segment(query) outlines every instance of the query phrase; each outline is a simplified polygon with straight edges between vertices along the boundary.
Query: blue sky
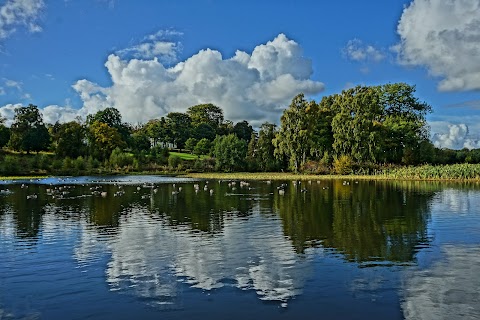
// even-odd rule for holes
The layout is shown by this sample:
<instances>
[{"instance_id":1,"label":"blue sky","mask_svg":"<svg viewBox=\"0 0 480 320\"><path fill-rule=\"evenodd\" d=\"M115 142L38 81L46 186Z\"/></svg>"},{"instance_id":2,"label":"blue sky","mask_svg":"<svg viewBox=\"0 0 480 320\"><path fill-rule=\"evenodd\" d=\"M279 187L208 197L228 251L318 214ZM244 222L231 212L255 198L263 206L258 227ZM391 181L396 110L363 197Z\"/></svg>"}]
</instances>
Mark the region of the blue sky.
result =
<instances>
[{"instance_id":1,"label":"blue sky","mask_svg":"<svg viewBox=\"0 0 480 320\"><path fill-rule=\"evenodd\" d=\"M445 0L383 1L259 1L179 0L175 1L87 0L0 0L0 114L11 119L15 107L32 103L42 108L46 122L65 121L112 106L120 110L126 121L137 123L175 111L184 111L193 104L212 102L223 108L227 118L237 121L245 119L257 125L264 121L278 122L282 111L294 95L302 91L311 98L317 99L358 84L370 85L401 81L417 85L417 97L432 105L434 112L428 118L436 145L446 147L479 147L480 125L480 0L449 1Z\"/></svg>"}]
</instances>

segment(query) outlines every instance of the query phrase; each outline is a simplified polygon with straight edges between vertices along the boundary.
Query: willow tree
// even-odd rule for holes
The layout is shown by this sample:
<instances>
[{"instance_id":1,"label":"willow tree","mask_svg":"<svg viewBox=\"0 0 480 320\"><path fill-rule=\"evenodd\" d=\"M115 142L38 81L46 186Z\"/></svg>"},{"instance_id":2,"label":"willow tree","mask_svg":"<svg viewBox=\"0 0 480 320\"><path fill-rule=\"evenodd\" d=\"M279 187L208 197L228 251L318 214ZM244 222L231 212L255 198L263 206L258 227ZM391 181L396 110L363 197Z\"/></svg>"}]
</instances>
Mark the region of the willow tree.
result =
<instances>
[{"instance_id":1,"label":"willow tree","mask_svg":"<svg viewBox=\"0 0 480 320\"><path fill-rule=\"evenodd\" d=\"M312 150L313 137L314 133L314 121L318 110L318 106L314 101L308 102L304 99L304 94L298 94L292 101L289 107L282 114L280 128L273 142L275 149L275 155L279 158L286 156L289 160L289 168L296 172L304 165Z\"/></svg>"}]
</instances>

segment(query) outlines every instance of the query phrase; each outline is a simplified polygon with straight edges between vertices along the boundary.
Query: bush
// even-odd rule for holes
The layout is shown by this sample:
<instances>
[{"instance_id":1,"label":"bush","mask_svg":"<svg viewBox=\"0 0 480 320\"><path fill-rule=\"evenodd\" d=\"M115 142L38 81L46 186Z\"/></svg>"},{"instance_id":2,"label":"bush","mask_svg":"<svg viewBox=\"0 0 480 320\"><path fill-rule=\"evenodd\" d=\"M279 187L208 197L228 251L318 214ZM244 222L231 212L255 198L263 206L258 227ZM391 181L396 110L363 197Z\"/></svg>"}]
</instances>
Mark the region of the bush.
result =
<instances>
[{"instance_id":1,"label":"bush","mask_svg":"<svg viewBox=\"0 0 480 320\"><path fill-rule=\"evenodd\" d=\"M110 161L109 159L110 165L114 168L123 168L127 166L133 165L133 157L129 154L122 152L120 148L115 148L112 152L110 156Z\"/></svg>"},{"instance_id":2,"label":"bush","mask_svg":"<svg viewBox=\"0 0 480 320\"><path fill-rule=\"evenodd\" d=\"M80 171L84 171L86 168L86 162L82 156L80 156L75 159L74 162L74 166L76 170Z\"/></svg>"},{"instance_id":3,"label":"bush","mask_svg":"<svg viewBox=\"0 0 480 320\"><path fill-rule=\"evenodd\" d=\"M168 158L168 164L171 169L176 169L180 166L182 162L181 158L175 155L173 155Z\"/></svg>"},{"instance_id":4,"label":"bush","mask_svg":"<svg viewBox=\"0 0 480 320\"><path fill-rule=\"evenodd\" d=\"M18 160L18 158L13 156L7 155L6 155L3 161L3 173L7 175L15 175L20 173L20 168Z\"/></svg>"},{"instance_id":5,"label":"bush","mask_svg":"<svg viewBox=\"0 0 480 320\"><path fill-rule=\"evenodd\" d=\"M338 174L344 175L352 173L353 166L354 164L352 160L349 156L345 155L340 155L342 156L334 158L333 165L334 172Z\"/></svg>"}]
</instances>

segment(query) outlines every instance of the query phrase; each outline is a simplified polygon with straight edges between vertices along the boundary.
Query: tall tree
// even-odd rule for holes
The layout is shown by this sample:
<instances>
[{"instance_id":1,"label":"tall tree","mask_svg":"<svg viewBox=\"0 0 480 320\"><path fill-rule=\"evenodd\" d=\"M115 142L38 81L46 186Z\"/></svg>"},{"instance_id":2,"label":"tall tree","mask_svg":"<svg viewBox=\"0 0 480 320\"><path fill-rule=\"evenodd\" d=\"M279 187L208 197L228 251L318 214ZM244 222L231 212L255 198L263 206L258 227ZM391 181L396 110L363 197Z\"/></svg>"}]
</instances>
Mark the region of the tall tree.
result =
<instances>
[{"instance_id":1,"label":"tall tree","mask_svg":"<svg viewBox=\"0 0 480 320\"><path fill-rule=\"evenodd\" d=\"M96 121L89 126L90 145L89 146L91 154L96 158L100 160L104 160L109 158L113 150L117 148L125 148L126 144L122 139L117 129L110 127L106 124L102 122Z\"/></svg>"},{"instance_id":2,"label":"tall tree","mask_svg":"<svg viewBox=\"0 0 480 320\"><path fill-rule=\"evenodd\" d=\"M222 171L230 172L244 169L244 163L247 151L247 145L246 141L239 139L235 134L230 134L226 136L216 136L214 143L214 155L216 163L216 169Z\"/></svg>"},{"instance_id":3,"label":"tall tree","mask_svg":"<svg viewBox=\"0 0 480 320\"><path fill-rule=\"evenodd\" d=\"M27 107L16 108L15 111L14 122L11 127L11 135L9 143L14 150L25 151L28 153L31 151L36 151L36 152L47 149L50 143L50 136L48 130L43 122L42 116L37 106L31 104Z\"/></svg>"},{"instance_id":4,"label":"tall tree","mask_svg":"<svg viewBox=\"0 0 480 320\"><path fill-rule=\"evenodd\" d=\"M186 140L188 139L191 134L192 126L192 121L189 115L184 113L176 112L171 112L166 116L171 134L171 142L177 146L177 148L183 149L185 145Z\"/></svg>"},{"instance_id":5,"label":"tall tree","mask_svg":"<svg viewBox=\"0 0 480 320\"><path fill-rule=\"evenodd\" d=\"M76 158L85 154L86 145L85 142L85 128L78 122L73 121L61 124L57 123L55 124L52 136L56 155L60 157L65 157Z\"/></svg>"},{"instance_id":6,"label":"tall tree","mask_svg":"<svg viewBox=\"0 0 480 320\"><path fill-rule=\"evenodd\" d=\"M280 166L278 161L275 156L275 147L273 144L273 140L275 139L277 131L275 126L277 125L266 122L261 125L258 136L258 140L256 145L256 149L255 158L257 159L257 163L261 171L273 171L278 170Z\"/></svg>"},{"instance_id":7,"label":"tall tree","mask_svg":"<svg viewBox=\"0 0 480 320\"><path fill-rule=\"evenodd\" d=\"M250 141L251 136L254 131L251 125L245 120L236 123L233 128L233 133L238 136L237 137L246 141Z\"/></svg>"},{"instance_id":8,"label":"tall tree","mask_svg":"<svg viewBox=\"0 0 480 320\"><path fill-rule=\"evenodd\" d=\"M7 145L8 142L10 138L10 130L9 128L5 126L5 121L7 120L3 117L0 117L0 149Z\"/></svg>"},{"instance_id":9,"label":"tall tree","mask_svg":"<svg viewBox=\"0 0 480 320\"><path fill-rule=\"evenodd\" d=\"M334 99L332 108L338 111L332 120L332 130L334 139L333 148L337 156L345 155L350 156L355 160L359 162L376 162L378 154L381 150L381 143L382 139L381 128L381 123L383 114L377 89L374 87L357 86L357 87L343 91L341 95L337 95Z\"/></svg>"},{"instance_id":10,"label":"tall tree","mask_svg":"<svg viewBox=\"0 0 480 320\"><path fill-rule=\"evenodd\" d=\"M312 141L314 122L315 116L318 110L318 106L314 101L308 102L304 99L304 94L298 94L292 101L289 107L282 113L280 130L277 133L273 143L275 147L275 155L280 158L286 156L289 160L289 165L290 169L296 172L304 165L312 149Z\"/></svg>"},{"instance_id":11,"label":"tall tree","mask_svg":"<svg viewBox=\"0 0 480 320\"><path fill-rule=\"evenodd\" d=\"M205 123L209 125L217 132L224 120L223 110L220 108L212 104L202 104L196 105L188 108L187 113L190 117L192 121L192 125L195 127L203 123Z\"/></svg>"}]
</instances>

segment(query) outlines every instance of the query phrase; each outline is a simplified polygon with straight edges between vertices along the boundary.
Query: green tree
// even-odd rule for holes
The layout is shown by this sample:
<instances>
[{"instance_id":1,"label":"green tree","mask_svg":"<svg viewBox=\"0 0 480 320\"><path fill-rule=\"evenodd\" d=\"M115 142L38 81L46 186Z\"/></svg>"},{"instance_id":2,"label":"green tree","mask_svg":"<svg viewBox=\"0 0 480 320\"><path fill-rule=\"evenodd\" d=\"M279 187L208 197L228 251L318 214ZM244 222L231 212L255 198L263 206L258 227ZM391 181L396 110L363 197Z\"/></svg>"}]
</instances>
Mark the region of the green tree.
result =
<instances>
[{"instance_id":1,"label":"green tree","mask_svg":"<svg viewBox=\"0 0 480 320\"><path fill-rule=\"evenodd\" d=\"M194 130L193 137L198 140L205 139L203 138L210 140L208 141L212 141L214 140L216 135L215 133L215 129L207 123L202 123L198 125L197 125Z\"/></svg>"},{"instance_id":2,"label":"green tree","mask_svg":"<svg viewBox=\"0 0 480 320\"><path fill-rule=\"evenodd\" d=\"M374 87L357 86L357 87L343 91L341 95L335 97L333 101L333 109L338 111L332 120L332 129L334 141L333 146L335 156L339 157L343 155L350 156L354 160L358 162L376 162L379 152L381 152L381 144L382 138L381 123L383 114L377 89Z\"/></svg>"},{"instance_id":3,"label":"green tree","mask_svg":"<svg viewBox=\"0 0 480 320\"><path fill-rule=\"evenodd\" d=\"M122 139L117 129L110 127L106 124L101 122L95 121L89 127L89 146L91 154L96 158L100 160L104 160L109 158L112 152L116 148L122 149L126 147L126 143Z\"/></svg>"},{"instance_id":4,"label":"green tree","mask_svg":"<svg viewBox=\"0 0 480 320\"><path fill-rule=\"evenodd\" d=\"M315 116L318 110L318 106L314 101L310 102L305 101L303 94L298 94L292 101L289 107L282 113L280 130L277 133L273 143L275 147L275 155L279 158L286 156L289 160L289 165L290 169L296 172L303 166L311 152L314 132L314 124Z\"/></svg>"},{"instance_id":5,"label":"green tree","mask_svg":"<svg viewBox=\"0 0 480 320\"><path fill-rule=\"evenodd\" d=\"M128 146L132 146L133 144L131 137L132 130L129 124L125 123L122 123L122 118L121 114L117 108L110 107L103 110L99 111L93 115L88 115L86 123L88 127L95 122L100 122L106 124L110 127L116 129L120 135L122 139Z\"/></svg>"},{"instance_id":6,"label":"green tree","mask_svg":"<svg viewBox=\"0 0 480 320\"><path fill-rule=\"evenodd\" d=\"M237 137L246 141L250 141L251 137L251 136L254 131L251 125L245 120L242 121L237 123L236 123L234 127L233 128L233 133L238 136Z\"/></svg>"},{"instance_id":7,"label":"green tree","mask_svg":"<svg viewBox=\"0 0 480 320\"><path fill-rule=\"evenodd\" d=\"M192 121L192 126L196 127L201 124L204 123L208 124L211 128L215 130L216 134L224 119L223 110L220 108L212 104L202 104L196 105L188 108L187 113L190 117Z\"/></svg>"},{"instance_id":8,"label":"green tree","mask_svg":"<svg viewBox=\"0 0 480 320\"><path fill-rule=\"evenodd\" d=\"M86 146L85 141L85 128L78 122L73 121L61 124L55 124L52 135L56 155L60 157L69 157L74 159L85 154L85 150Z\"/></svg>"},{"instance_id":9,"label":"green tree","mask_svg":"<svg viewBox=\"0 0 480 320\"><path fill-rule=\"evenodd\" d=\"M170 136L171 140L170 142L176 145L178 148L183 149L186 141L189 137L191 133L192 127L192 121L189 115L184 113L176 112L171 112L167 115L167 119L171 134Z\"/></svg>"},{"instance_id":10,"label":"green tree","mask_svg":"<svg viewBox=\"0 0 480 320\"><path fill-rule=\"evenodd\" d=\"M214 155L216 163L216 170L228 172L243 170L245 166L244 166L247 149L247 144L245 140L239 139L235 134L230 134L226 136L217 136L214 141Z\"/></svg>"},{"instance_id":11,"label":"green tree","mask_svg":"<svg viewBox=\"0 0 480 320\"><path fill-rule=\"evenodd\" d=\"M194 149L197 144L198 140L194 138L188 138L185 143L185 148L190 151L193 152Z\"/></svg>"},{"instance_id":12,"label":"green tree","mask_svg":"<svg viewBox=\"0 0 480 320\"><path fill-rule=\"evenodd\" d=\"M256 149L255 157L260 170L265 172L270 171L274 171L279 169L279 163L275 156L275 146L273 145L273 141L277 133L276 126L277 125L266 122L261 125L259 132L257 144Z\"/></svg>"},{"instance_id":13,"label":"green tree","mask_svg":"<svg viewBox=\"0 0 480 320\"><path fill-rule=\"evenodd\" d=\"M37 106L31 104L27 107L15 108L15 113L14 122L11 127L11 134L9 144L14 150L25 151L28 153L31 151L36 151L36 152L47 149L50 143L50 135L45 125L41 114Z\"/></svg>"},{"instance_id":14,"label":"green tree","mask_svg":"<svg viewBox=\"0 0 480 320\"><path fill-rule=\"evenodd\" d=\"M194 154L199 155L207 155L210 151L212 143L208 140L209 139L204 138L200 140L199 140L195 146L193 152Z\"/></svg>"},{"instance_id":15,"label":"green tree","mask_svg":"<svg viewBox=\"0 0 480 320\"><path fill-rule=\"evenodd\" d=\"M5 126L5 121L6 119L2 117L0 117L0 148L2 148L7 145L7 144L10 139L10 130L9 128Z\"/></svg>"}]
</instances>

